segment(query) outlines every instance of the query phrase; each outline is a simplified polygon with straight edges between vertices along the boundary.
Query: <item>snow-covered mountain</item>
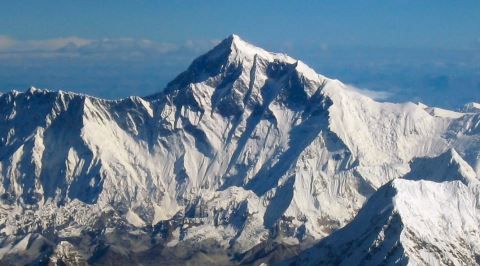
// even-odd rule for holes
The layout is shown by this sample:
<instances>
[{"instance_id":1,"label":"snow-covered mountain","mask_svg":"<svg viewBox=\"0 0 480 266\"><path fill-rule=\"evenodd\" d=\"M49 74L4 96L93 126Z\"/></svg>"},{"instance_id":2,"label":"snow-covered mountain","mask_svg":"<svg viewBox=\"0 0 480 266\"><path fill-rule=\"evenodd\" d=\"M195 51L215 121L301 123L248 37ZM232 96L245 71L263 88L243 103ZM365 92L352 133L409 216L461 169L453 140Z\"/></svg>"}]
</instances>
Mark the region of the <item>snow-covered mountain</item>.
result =
<instances>
[{"instance_id":1,"label":"snow-covered mountain","mask_svg":"<svg viewBox=\"0 0 480 266\"><path fill-rule=\"evenodd\" d=\"M422 167L435 167L438 171L427 177L439 182L457 179L451 173L461 168L462 182L475 182L480 172L480 114L443 111L415 103L396 104L376 102L337 80L330 79L320 75L300 61L283 54L270 53L232 35L204 55L198 58L160 93L146 98L134 97L113 101L71 93L31 89L24 93L14 91L0 95L0 204L1 238L0 253L4 262L11 262L19 253L30 261L55 260L97 263L120 258L123 263L157 263L160 256L168 265L194 258L197 263L201 262L232 263L242 254L269 241L305 247L329 235L352 220L364 203L384 185L394 190L406 184L424 184L433 190L436 185L421 181L392 180L406 175L410 180L424 179ZM432 161L416 158L437 156L446 152L448 158Z\"/></svg>"},{"instance_id":2,"label":"snow-covered mountain","mask_svg":"<svg viewBox=\"0 0 480 266\"><path fill-rule=\"evenodd\" d=\"M292 264L303 265L464 265L480 264L480 194L479 179L472 179L473 170L458 155L455 151L451 150L435 158L414 160L412 170L404 179L396 179L383 186L370 198L351 223L322 240L315 246L292 260ZM437 167L446 171L444 177L439 181ZM408 180L410 176L414 180Z\"/></svg>"},{"instance_id":3,"label":"snow-covered mountain","mask_svg":"<svg viewBox=\"0 0 480 266\"><path fill-rule=\"evenodd\" d=\"M465 104L462 110L463 112L467 112L476 113L480 112L480 103L475 102L471 102L466 104Z\"/></svg>"}]
</instances>

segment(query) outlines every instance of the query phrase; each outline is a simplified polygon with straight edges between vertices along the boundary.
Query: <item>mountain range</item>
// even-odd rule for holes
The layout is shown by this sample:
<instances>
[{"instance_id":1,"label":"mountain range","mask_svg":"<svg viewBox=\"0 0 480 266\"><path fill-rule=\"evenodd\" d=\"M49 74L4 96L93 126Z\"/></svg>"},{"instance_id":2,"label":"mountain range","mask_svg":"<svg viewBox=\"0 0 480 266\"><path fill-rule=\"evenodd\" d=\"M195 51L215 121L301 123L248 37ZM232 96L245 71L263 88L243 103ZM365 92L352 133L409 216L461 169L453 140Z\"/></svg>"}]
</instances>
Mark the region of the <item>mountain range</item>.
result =
<instances>
[{"instance_id":1,"label":"mountain range","mask_svg":"<svg viewBox=\"0 0 480 266\"><path fill-rule=\"evenodd\" d=\"M107 100L69 92L43 90L32 88L25 92L11 91L0 96L0 263L7 265L29 264L116 265L236 264L325 265L465 265L480 264L480 194L478 177L480 173L480 114L476 103L467 104L461 111L452 111L416 103L398 103L376 102L354 87L318 74L301 61L282 54L268 52L232 35L195 61L157 94L146 97L131 97L119 100Z\"/></svg>"}]
</instances>

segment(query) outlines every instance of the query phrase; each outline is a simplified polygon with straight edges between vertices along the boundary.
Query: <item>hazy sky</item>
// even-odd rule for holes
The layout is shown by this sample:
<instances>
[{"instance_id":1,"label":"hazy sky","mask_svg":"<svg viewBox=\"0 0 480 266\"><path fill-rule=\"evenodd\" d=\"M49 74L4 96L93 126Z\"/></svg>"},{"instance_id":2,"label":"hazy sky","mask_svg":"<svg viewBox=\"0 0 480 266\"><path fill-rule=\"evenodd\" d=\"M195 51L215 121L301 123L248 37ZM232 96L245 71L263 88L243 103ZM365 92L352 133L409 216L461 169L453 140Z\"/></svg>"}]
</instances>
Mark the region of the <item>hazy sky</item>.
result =
<instances>
[{"instance_id":1,"label":"hazy sky","mask_svg":"<svg viewBox=\"0 0 480 266\"><path fill-rule=\"evenodd\" d=\"M457 106L464 101L480 101L480 1L407 0L399 1L163 1L132 0L128 1L82 1L25 0L21 1L3 1L0 10L0 92L14 88L23 89L31 85L79 91L111 98L124 97L131 94L146 95L162 89L166 82L188 66L189 62L231 33L239 34L243 38L267 49L286 52L306 62L322 73L363 88L388 92L391 100L418 100L442 106Z\"/></svg>"}]
</instances>

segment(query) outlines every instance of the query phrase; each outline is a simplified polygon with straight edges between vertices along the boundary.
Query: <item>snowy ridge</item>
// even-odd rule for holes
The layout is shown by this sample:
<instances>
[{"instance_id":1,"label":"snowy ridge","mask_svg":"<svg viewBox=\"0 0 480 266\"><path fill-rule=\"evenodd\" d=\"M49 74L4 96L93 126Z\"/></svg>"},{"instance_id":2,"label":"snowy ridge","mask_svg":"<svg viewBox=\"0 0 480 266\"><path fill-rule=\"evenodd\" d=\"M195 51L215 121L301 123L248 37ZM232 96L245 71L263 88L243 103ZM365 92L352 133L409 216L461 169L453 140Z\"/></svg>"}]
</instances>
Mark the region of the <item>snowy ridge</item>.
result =
<instances>
[{"instance_id":1,"label":"snowy ridge","mask_svg":"<svg viewBox=\"0 0 480 266\"><path fill-rule=\"evenodd\" d=\"M413 162L412 171L404 178L391 181L378 190L367 202L352 222L292 260L295 265L409 265L474 265L480 263L480 231L478 225L480 221L480 186L470 166L469 167L453 149L435 158L419 159Z\"/></svg>"},{"instance_id":2,"label":"snowy ridge","mask_svg":"<svg viewBox=\"0 0 480 266\"><path fill-rule=\"evenodd\" d=\"M469 164L463 160L459 154L453 148L435 158L417 158L411 162L411 171L405 176L402 178L413 180L428 180L436 182L453 181L460 181L467 185L472 184L478 185L480 183L475 172Z\"/></svg>"},{"instance_id":3,"label":"snowy ridge","mask_svg":"<svg viewBox=\"0 0 480 266\"><path fill-rule=\"evenodd\" d=\"M296 265L377 265L381 264L394 265L474 265L479 263L479 256L480 248L479 244L480 234L478 225L480 221L479 208L479 191L478 186L468 187L457 181L439 183L423 180L415 181L398 179L389 183L375 194L350 224L326 238L314 247L294 259Z\"/></svg>"},{"instance_id":4,"label":"snowy ridge","mask_svg":"<svg viewBox=\"0 0 480 266\"><path fill-rule=\"evenodd\" d=\"M474 102L470 102L472 103L468 103L463 107L462 111L468 113L476 113L480 112L480 103Z\"/></svg>"},{"instance_id":5,"label":"snowy ridge","mask_svg":"<svg viewBox=\"0 0 480 266\"><path fill-rule=\"evenodd\" d=\"M466 113L459 116L432 114L426 107L410 103L402 104L378 103L341 83L318 74L301 62L285 55L267 52L232 35L204 55L198 58L160 93L145 98L135 97L112 101L71 93L32 89L24 93L13 92L0 95L0 183L1 257L7 259L16 243L33 234L44 237L52 248L46 257L59 258L69 250L86 260L100 256L92 251L107 246L112 254L142 254L159 247L172 250L201 245L231 250L230 254L241 254L267 240L304 246L323 238L352 220L369 197L392 180L423 169L410 161L416 158L437 156L453 148L449 158L433 162L446 166L432 176L443 182L442 171L457 171L462 180L470 183L480 172L480 114ZM118 241L133 236L127 241Z\"/></svg>"}]
</instances>

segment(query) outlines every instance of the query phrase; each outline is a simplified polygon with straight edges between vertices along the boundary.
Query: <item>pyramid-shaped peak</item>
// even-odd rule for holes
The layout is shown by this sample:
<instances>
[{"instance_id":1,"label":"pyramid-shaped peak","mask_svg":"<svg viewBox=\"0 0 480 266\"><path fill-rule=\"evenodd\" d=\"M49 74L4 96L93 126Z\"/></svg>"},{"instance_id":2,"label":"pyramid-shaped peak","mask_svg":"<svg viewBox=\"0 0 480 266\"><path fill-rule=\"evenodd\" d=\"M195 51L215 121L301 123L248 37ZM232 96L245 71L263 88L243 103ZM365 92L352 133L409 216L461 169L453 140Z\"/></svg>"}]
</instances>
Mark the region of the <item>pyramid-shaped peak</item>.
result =
<instances>
[{"instance_id":1,"label":"pyramid-shaped peak","mask_svg":"<svg viewBox=\"0 0 480 266\"><path fill-rule=\"evenodd\" d=\"M271 61L277 60L282 61L289 63L294 63L298 61L292 58L285 54L281 53L275 53L267 51L253 44L246 41L239 36L235 34L231 34L226 38L222 41L207 54L213 55L224 54L226 51L230 58L246 59L252 59L256 56L260 57L266 60Z\"/></svg>"},{"instance_id":2,"label":"pyramid-shaped peak","mask_svg":"<svg viewBox=\"0 0 480 266\"><path fill-rule=\"evenodd\" d=\"M206 53L200 56L194 60L187 70L183 72L167 85L167 87L162 94L168 93L175 90L184 88L192 84L200 83L212 78L214 82L209 84L227 84L239 78L239 73L250 73L252 69L259 72L257 76L267 77L267 71L270 66L277 66L278 71L282 71L288 68L281 65L289 65L288 69L294 69L301 76L315 83L321 83L325 78L317 73L312 69L302 62L282 53L272 53L245 41L237 35L231 34ZM312 86L312 90L316 90L319 86ZM156 95L148 97L155 98ZM244 75L243 78L247 77L249 75ZM226 83L221 81L229 81ZM309 95L313 92L309 91ZM251 81L246 81L247 84Z\"/></svg>"},{"instance_id":3,"label":"pyramid-shaped peak","mask_svg":"<svg viewBox=\"0 0 480 266\"><path fill-rule=\"evenodd\" d=\"M244 40L239 36L235 34L232 34L226 38L230 43L231 47L236 49L249 52L247 51L257 50L257 52L259 51L263 53L263 52L270 53L265 50L255 45Z\"/></svg>"},{"instance_id":4,"label":"pyramid-shaped peak","mask_svg":"<svg viewBox=\"0 0 480 266\"><path fill-rule=\"evenodd\" d=\"M229 51L229 57L228 61L237 60L244 61L245 58L248 61L252 62L255 57L259 58L265 61L272 62L276 61L285 63L290 64L296 64L296 69L304 75L308 76L312 79L317 79L319 75L311 68L301 61L297 59L291 57L284 53L280 53L270 52L264 49L246 41L239 36L235 34L231 34L225 39L216 47L212 49L209 53L210 54L218 55L219 53L215 51L224 51L225 47L228 47Z\"/></svg>"},{"instance_id":5,"label":"pyramid-shaped peak","mask_svg":"<svg viewBox=\"0 0 480 266\"><path fill-rule=\"evenodd\" d=\"M231 34L220 43L223 43L225 47L226 46L233 48L240 49L240 50L247 49L257 49L266 52L266 51L261 48L254 45L244 40L239 36L235 34Z\"/></svg>"},{"instance_id":6,"label":"pyramid-shaped peak","mask_svg":"<svg viewBox=\"0 0 480 266\"><path fill-rule=\"evenodd\" d=\"M235 42L245 42L239 35L235 34L232 34L228 36L227 39L230 39L232 43Z\"/></svg>"}]
</instances>

